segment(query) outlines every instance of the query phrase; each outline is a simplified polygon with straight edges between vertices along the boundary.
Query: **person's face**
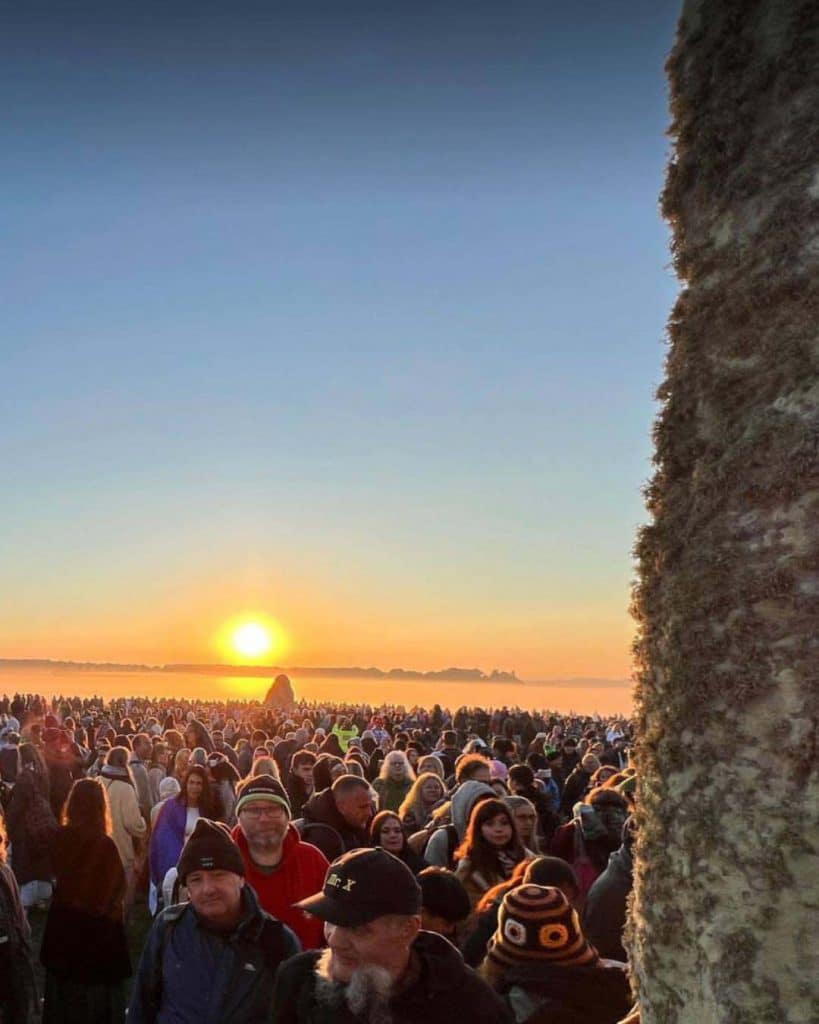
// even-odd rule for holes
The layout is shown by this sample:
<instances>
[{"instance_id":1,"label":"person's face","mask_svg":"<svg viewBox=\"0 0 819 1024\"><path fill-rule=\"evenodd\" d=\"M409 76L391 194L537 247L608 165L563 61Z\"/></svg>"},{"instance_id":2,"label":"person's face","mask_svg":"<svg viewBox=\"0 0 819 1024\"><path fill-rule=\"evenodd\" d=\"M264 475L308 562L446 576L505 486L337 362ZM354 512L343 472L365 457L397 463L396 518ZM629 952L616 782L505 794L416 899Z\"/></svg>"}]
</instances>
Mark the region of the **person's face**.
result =
<instances>
[{"instance_id":1,"label":"person's face","mask_svg":"<svg viewBox=\"0 0 819 1024\"><path fill-rule=\"evenodd\" d=\"M481 826L481 833L486 842L492 846L498 848L504 847L512 840L512 827L507 817L502 814L498 814L484 822Z\"/></svg>"},{"instance_id":2,"label":"person's face","mask_svg":"<svg viewBox=\"0 0 819 1024\"><path fill-rule=\"evenodd\" d=\"M421 785L421 796L424 803L431 804L439 800L442 794L442 788L440 784L433 779L428 779Z\"/></svg>"},{"instance_id":3,"label":"person's face","mask_svg":"<svg viewBox=\"0 0 819 1024\"><path fill-rule=\"evenodd\" d=\"M306 784L312 784L313 780L313 765L307 762L302 762L293 768L293 774L302 780Z\"/></svg>"},{"instance_id":4,"label":"person's face","mask_svg":"<svg viewBox=\"0 0 819 1024\"><path fill-rule=\"evenodd\" d=\"M573 744L564 744L563 751L565 755L570 757L576 754L577 747Z\"/></svg>"},{"instance_id":5,"label":"person's face","mask_svg":"<svg viewBox=\"0 0 819 1024\"><path fill-rule=\"evenodd\" d=\"M198 914L211 923L218 925L232 922L240 912L241 904L241 891L245 881L241 876L227 870L207 870L188 873L186 884L192 905Z\"/></svg>"},{"instance_id":6,"label":"person's face","mask_svg":"<svg viewBox=\"0 0 819 1024\"><path fill-rule=\"evenodd\" d=\"M333 980L342 984L349 982L356 971L363 967L374 966L384 968L392 977L397 977L406 965L410 945L414 938L420 924L419 917L399 922L389 918L381 918L358 927L348 928L326 922L324 928L325 939L331 952L329 970Z\"/></svg>"},{"instance_id":7,"label":"person's face","mask_svg":"<svg viewBox=\"0 0 819 1024\"><path fill-rule=\"evenodd\" d=\"M518 833L522 840L528 840L534 832L536 820L536 813L532 810L526 807L521 807L514 810L513 814Z\"/></svg>"},{"instance_id":8,"label":"person's face","mask_svg":"<svg viewBox=\"0 0 819 1024\"><path fill-rule=\"evenodd\" d=\"M404 776L404 767L401 759L395 758L389 760L388 771L390 777L395 780L401 780Z\"/></svg>"},{"instance_id":9,"label":"person's face","mask_svg":"<svg viewBox=\"0 0 819 1024\"><path fill-rule=\"evenodd\" d=\"M279 804L264 800L255 800L243 805L238 817L240 826L251 847L267 849L277 849L281 844L287 831L289 819L285 808Z\"/></svg>"},{"instance_id":10,"label":"person's face","mask_svg":"<svg viewBox=\"0 0 819 1024\"><path fill-rule=\"evenodd\" d=\"M625 809L611 804L604 803L595 806L595 810L605 830L610 841L615 842L619 842L622 835L622 829L627 817L627 813Z\"/></svg>"},{"instance_id":11,"label":"person's face","mask_svg":"<svg viewBox=\"0 0 819 1024\"><path fill-rule=\"evenodd\" d=\"M407 757L411 766L412 766L414 770L417 766L419 760L419 756L418 751L414 748L409 748L407 751Z\"/></svg>"},{"instance_id":12,"label":"person's face","mask_svg":"<svg viewBox=\"0 0 819 1024\"><path fill-rule=\"evenodd\" d=\"M215 750L222 751L225 745L224 735L220 732L214 732L212 735L213 744Z\"/></svg>"},{"instance_id":13,"label":"person's face","mask_svg":"<svg viewBox=\"0 0 819 1024\"><path fill-rule=\"evenodd\" d=\"M337 805L339 812L347 823L353 827L360 829L365 828L370 819L372 810L369 792L365 788L357 786L338 800Z\"/></svg>"},{"instance_id":14,"label":"person's face","mask_svg":"<svg viewBox=\"0 0 819 1024\"><path fill-rule=\"evenodd\" d=\"M379 838L381 846L390 853L397 854L402 850L404 840L402 827L398 818L388 818L381 826Z\"/></svg>"},{"instance_id":15,"label":"person's face","mask_svg":"<svg viewBox=\"0 0 819 1024\"><path fill-rule=\"evenodd\" d=\"M186 784L186 794L188 805L197 806L202 795L204 787L203 780L199 774L193 774L188 777Z\"/></svg>"}]
</instances>

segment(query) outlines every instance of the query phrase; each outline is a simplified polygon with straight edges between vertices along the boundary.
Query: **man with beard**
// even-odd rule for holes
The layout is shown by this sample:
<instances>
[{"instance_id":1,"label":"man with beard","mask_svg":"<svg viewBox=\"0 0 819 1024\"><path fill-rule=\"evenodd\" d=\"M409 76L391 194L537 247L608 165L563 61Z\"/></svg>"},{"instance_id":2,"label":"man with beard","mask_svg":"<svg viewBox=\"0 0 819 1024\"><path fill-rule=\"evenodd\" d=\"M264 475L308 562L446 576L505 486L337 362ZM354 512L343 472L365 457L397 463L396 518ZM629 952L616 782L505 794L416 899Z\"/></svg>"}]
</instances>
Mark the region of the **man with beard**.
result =
<instances>
[{"instance_id":1,"label":"man with beard","mask_svg":"<svg viewBox=\"0 0 819 1024\"><path fill-rule=\"evenodd\" d=\"M327 825L336 831L345 853L360 847L369 846L369 824L373 816L372 795L368 782L358 776L345 774L336 779L330 788L314 793L302 808L303 820L309 824L317 823Z\"/></svg>"},{"instance_id":2,"label":"man with beard","mask_svg":"<svg viewBox=\"0 0 819 1024\"><path fill-rule=\"evenodd\" d=\"M277 1024L423 1024L451 1024L452 1020L467 1019L473 1024L506 1024L512 1019L504 1003L463 961L459 952L442 936L421 930L421 888L405 864L381 848L348 852L331 864L321 891L298 905L323 920L328 949L303 954L282 965L277 976L271 1018Z\"/></svg>"},{"instance_id":3,"label":"man with beard","mask_svg":"<svg viewBox=\"0 0 819 1024\"><path fill-rule=\"evenodd\" d=\"M314 949L323 945L323 926L321 921L294 906L300 900L314 893L322 884L328 865L327 859L315 846L301 841L298 831L290 822L290 804L284 788L273 776L265 774L244 780L238 788L236 805L237 823L231 834L239 849L245 866L245 877L256 893L262 908L280 920L295 932L304 949Z\"/></svg>"}]
</instances>

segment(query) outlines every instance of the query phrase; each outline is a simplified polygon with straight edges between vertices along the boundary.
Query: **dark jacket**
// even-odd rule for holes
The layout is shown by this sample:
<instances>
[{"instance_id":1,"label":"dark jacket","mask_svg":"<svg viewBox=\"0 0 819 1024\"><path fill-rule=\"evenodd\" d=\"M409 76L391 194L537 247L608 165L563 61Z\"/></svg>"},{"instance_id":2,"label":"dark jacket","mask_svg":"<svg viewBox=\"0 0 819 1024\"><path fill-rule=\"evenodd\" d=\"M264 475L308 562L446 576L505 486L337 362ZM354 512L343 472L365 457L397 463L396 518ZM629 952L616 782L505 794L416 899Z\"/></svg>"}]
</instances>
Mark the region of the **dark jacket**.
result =
<instances>
[{"instance_id":1,"label":"dark jacket","mask_svg":"<svg viewBox=\"0 0 819 1024\"><path fill-rule=\"evenodd\" d=\"M578 765L567 778L564 786L560 804L560 812L565 816L571 816L575 804L582 800L588 788L591 774Z\"/></svg>"},{"instance_id":2,"label":"dark jacket","mask_svg":"<svg viewBox=\"0 0 819 1024\"><path fill-rule=\"evenodd\" d=\"M24 769L13 788L6 811L6 821L11 850L11 866L20 886L35 880L49 881L53 874L50 852L50 847L57 824L45 793L44 785L34 772ZM48 816L52 825L50 831L45 827Z\"/></svg>"},{"instance_id":3,"label":"dark jacket","mask_svg":"<svg viewBox=\"0 0 819 1024\"><path fill-rule=\"evenodd\" d=\"M463 961L457 950L445 939L434 933L421 931L412 947L420 962L420 974L408 987L399 991L390 1002L392 1024L450 1024L454 1021L467 1021L471 1024L506 1024L513 1019L503 1002ZM327 998L317 999L315 964L321 953L313 951L295 958L282 967L277 978L271 1020L278 1024L353 1024L364 1019L353 1014L345 1002L343 985Z\"/></svg>"},{"instance_id":4,"label":"dark jacket","mask_svg":"<svg viewBox=\"0 0 819 1024\"><path fill-rule=\"evenodd\" d=\"M338 810L331 789L326 789L314 794L304 805L302 812L303 820L308 823L320 823L330 826L338 834L344 848L344 852L363 847L368 847L370 843L367 829L357 829L347 823Z\"/></svg>"},{"instance_id":5,"label":"dark jacket","mask_svg":"<svg viewBox=\"0 0 819 1024\"><path fill-rule=\"evenodd\" d=\"M30 940L31 934L27 918L21 902L18 885L11 869L0 859L0 1019L25 1024L34 1019L34 1013L37 1002L37 989L32 960Z\"/></svg>"},{"instance_id":6,"label":"dark jacket","mask_svg":"<svg viewBox=\"0 0 819 1024\"><path fill-rule=\"evenodd\" d=\"M583 932L603 957L626 962L627 955L622 943L622 937L625 924L627 899L632 887L632 855L626 847L621 847L610 855L608 866L596 880L589 891L583 913Z\"/></svg>"},{"instance_id":7,"label":"dark jacket","mask_svg":"<svg viewBox=\"0 0 819 1024\"><path fill-rule=\"evenodd\" d=\"M528 1024L616 1024L629 1012L631 1004L630 991L625 971L614 967L560 967L555 965L527 964L508 970L504 976L502 990L518 1015ZM527 1016L521 1016L521 1011L530 1008Z\"/></svg>"},{"instance_id":8,"label":"dark jacket","mask_svg":"<svg viewBox=\"0 0 819 1024\"><path fill-rule=\"evenodd\" d=\"M282 961L301 950L294 933L262 910L251 887L246 884L242 891L244 915L234 931L226 934L209 929L190 904L175 905L164 910L155 921L142 954L128 1012L128 1024L177 1024L180 1020L201 1024L254 1024L268 1020L275 972Z\"/></svg>"}]
</instances>

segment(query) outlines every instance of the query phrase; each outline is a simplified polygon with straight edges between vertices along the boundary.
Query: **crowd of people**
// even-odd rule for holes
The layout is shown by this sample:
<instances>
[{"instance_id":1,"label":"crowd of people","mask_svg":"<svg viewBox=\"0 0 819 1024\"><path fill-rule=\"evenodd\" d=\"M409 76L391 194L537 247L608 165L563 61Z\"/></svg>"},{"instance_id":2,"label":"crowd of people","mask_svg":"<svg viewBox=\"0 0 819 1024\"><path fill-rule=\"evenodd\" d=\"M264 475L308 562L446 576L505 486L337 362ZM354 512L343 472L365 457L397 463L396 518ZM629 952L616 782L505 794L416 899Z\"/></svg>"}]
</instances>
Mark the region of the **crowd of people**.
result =
<instances>
[{"instance_id":1,"label":"crowd of people","mask_svg":"<svg viewBox=\"0 0 819 1024\"><path fill-rule=\"evenodd\" d=\"M632 810L637 778L628 761L634 726L626 719L462 707L458 710L295 702L281 708L250 702L45 697L18 693L0 701L0 1023L164 1024L168 1022L314 1024L333 1021L375 1024L450 1021L461 1013L477 1024L618 1024L632 1007L623 939L635 830ZM138 962L131 963L128 926L146 904L153 919ZM30 924L44 914L40 949L32 950Z\"/></svg>"}]
</instances>

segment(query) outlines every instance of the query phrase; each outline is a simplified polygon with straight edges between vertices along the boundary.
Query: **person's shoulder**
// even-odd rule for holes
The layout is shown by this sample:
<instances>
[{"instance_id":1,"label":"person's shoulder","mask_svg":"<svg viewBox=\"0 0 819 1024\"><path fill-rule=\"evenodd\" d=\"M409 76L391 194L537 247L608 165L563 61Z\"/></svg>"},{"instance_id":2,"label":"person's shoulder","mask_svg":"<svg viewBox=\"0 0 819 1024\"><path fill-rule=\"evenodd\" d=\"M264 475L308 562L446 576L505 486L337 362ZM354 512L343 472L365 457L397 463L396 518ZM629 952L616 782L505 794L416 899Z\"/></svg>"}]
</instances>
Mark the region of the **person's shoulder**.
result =
<instances>
[{"instance_id":1,"label":"person's shoulder","mask_svg":"<svg viewBox=\"0 0 819 1024\"><path fill-rule=\"evenodd\" d=\"M309 950L292 956L281 964L277 976L277 981L282 984L293 985L299 984L310 977L319 958L322 954L322 950Z\"/></svg>"}]
</instances>

